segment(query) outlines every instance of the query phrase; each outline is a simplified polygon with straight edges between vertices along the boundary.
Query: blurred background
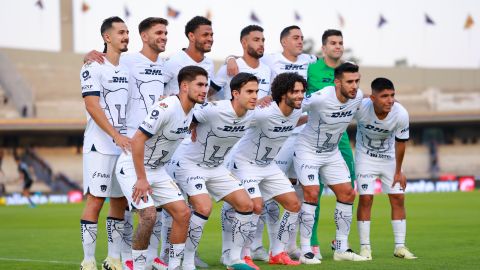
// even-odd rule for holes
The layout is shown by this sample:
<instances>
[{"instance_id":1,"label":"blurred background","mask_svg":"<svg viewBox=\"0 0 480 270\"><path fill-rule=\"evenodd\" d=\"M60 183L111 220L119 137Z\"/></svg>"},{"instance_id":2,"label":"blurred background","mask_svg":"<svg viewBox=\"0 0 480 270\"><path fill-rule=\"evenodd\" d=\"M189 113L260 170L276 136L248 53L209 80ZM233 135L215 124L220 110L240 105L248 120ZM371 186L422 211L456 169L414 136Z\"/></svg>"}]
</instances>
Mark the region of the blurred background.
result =
<instances>
[{"instance_id":1,"label":"blurred background","mask_svg":"<svg viewBox=\"0 0 480 270\"><path fill-rule=\"evenodd\" d=\"M480 187L480 2L474 0L442 1L384 1L378 0L346 1L255 1L251 0L237 1L206 0L200 1L106 0L102 1L70 0L28 0L14 1L0 0L0 126L0 204L24 204L26 200L16 193L21 192L22 185L14 158L17 154L29 165L35 180L31 190L37 193L36 202L73 202L81 200L82 172L82 157L81 150L86 120L79 79L79 74L84 54L92 49L103 50L103 43L99 30L102 19L115 15L122 17L130 28L130 51L138 51L141 47L137 26L140 21L149 16L159 16L169 19L167 51L160 55L165 58L189 44L184 34L184 24L195 15L207 16L213 21L214 41L213 49L207 56L215 60L218 69L227 55L240 55L242 51L239 41L240 29L249 24L259 24L265 29L266 53L280 52L279 33L284 27L295 24L301 27L305 38L304 51L321 56L321 36L324 30L332 28L343 31L345 48L344 59L360 63L362 78L361 88L368 93L371 79L381 76L390 78L396 86L398 100L409 110L411 125L404 170L410 181L407 192L470 191ZM349 132L354 140L355 125L351 125Z\"/></svg>"}]
</instances>

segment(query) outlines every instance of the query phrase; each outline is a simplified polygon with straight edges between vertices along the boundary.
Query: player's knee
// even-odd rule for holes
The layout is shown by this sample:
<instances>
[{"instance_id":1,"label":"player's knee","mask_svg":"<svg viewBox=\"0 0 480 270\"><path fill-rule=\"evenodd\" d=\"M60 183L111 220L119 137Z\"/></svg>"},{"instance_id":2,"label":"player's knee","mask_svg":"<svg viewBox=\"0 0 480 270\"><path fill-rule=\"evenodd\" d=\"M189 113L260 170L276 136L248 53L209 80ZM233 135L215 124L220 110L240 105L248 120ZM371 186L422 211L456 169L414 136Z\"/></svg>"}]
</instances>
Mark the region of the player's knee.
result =
<instances>
[{"instance_id":1,"label":"player's knee","mask_svg":"<svg viewBox=\"0 0 480 270\"><path fill-rule=\"evenodd\" d=\"M298 199L294 199L296 200L293 200L284 206L285 209L291 212L292 212L296 213L300 211L301 207L301 203L300 202Z\"/></svg>"},{"instance_id":2,"label":"player's knee","mask_svg":"<svg viewBox=\"0 0 480 270\"><path fill-rule=\"evenodd\" d=\"M253 203L253 212L258 215L262 215L261 214L263 210L263 203Z\"/></svg>"},{"instance_id":3,"label":"player's knee","mask_svg":"<svg viewBox=\"0 0 480 270\"><path fill-rule=\"evenodd\" d=\"M403 194L398 194L394 195L390 195L390 199L392 207L395 208L399 208L403 209L404 207L404 198Z\"/></svg>"},{"instance_id":4,"label":"player's knee","mask_svg":"<svg viewBox=\"0 0 480 270\"><path fill-rule=\"evenodd\" d=\"M253 204L252 200L245 200L238 204L235 210L239 212L253 212L254 208L254 204ZM261 211L260 212L261 214Z\"/></svg>"},{"instance_id":5,"label":"player's knee","mask_svg":"<svg viewBox=\"0 0 480 270\"><path fill-rule=\"evenodd\" d=\"M355 191L351 188L347 189L345 191L340 194L339 194L337 199L342 202L347 203L353 203L355 200Z\"/></svg>"},{"instance_id":6,"label":"player's knee","mask_svg":"<svg viewBox=\"0 0 480 270\"><path fill-rule=\"evenodd\" d=\"M359 198L359 208L371 208L371 207L373 203L373 196L371 195L360 195Z\"/></svg>"},{"instance_id":7,"label":"player's knee","mask_svg":"<svg viewBox=\"0 0 480 270\"><path fill-rule=\"evenodd\" d=\"M175 210L175 215L173 218L177 220L178 222L183 224L184 223L188 223L190 219L191 215L191 213L190 209L186 206L179 209L176 212Z\"/></svg>"},{"instance_id":8,"label":"player's knee","mask_svg":"<svg viewBox=\"0 0 480 270\"><path fill-rule=\"evenodd\" d=\"M151 206L143 209L138 210L139 218L139 222L143 225L147 227L153 227L156 221L156 217L157 213L155 207Z\"/></svg>"},{"instance_id":9,"label":"player's knee","mask_svg":"<svg viewBox=\"0 0 480 270\"><path fill-rule=\"evenodd\" d=\"M304 199L306 202L315 203L315 204L318 203L319 188L307 188L309 189L304 189Z\"/></svg>"},{"instance_id":10,"label":"player's knee","mask_svg":"<svg viewBox=\"0 0 480 270\"><path fill-rule=\"evenodd\" d=\"M209 217L211 213L212 208L211 204L209 205L202 205L195 207L195 212L202 215L202 216Z\"/></svg>"}]
</instances>

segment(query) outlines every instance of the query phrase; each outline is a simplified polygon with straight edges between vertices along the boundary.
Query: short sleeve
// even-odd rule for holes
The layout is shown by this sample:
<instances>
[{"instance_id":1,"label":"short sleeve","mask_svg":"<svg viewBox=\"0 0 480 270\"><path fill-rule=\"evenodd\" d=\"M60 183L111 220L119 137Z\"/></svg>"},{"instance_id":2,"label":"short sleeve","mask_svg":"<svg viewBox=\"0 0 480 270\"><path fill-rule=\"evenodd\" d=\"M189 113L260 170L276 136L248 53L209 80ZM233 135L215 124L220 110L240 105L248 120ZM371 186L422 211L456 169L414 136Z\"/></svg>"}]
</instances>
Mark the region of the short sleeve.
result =
<instances>
[{"instance_id":1,"label":"short sleeve","mask_svg":"<svg viewBox=\"0 0 480 270\"><path fill-rule=\"evenodd\" d=\"M407 141L409 138L409 116L407 111L402 108L398 121L397 128L395 132L395 137L396 141Z\"/></svg>"},{"instance_id":2,"label":"short sleeve","mask_svg":"<svg viewBox=\"0 0 480 270\"><path fill-rule=\"evenodd\" d=\"M139 127L140 131L150 138L156 134L162 127L162 126L169 118L169 110L166 109L170 106L168 104L162 101L159 101L153 106L148 114L142 123Z\"/></svg>"},{"instance_id":3,"label":"short sleeve","mask_svg":"<svg viewBox=\"0 0 480 270\"><path fill-rule=\"evenodd\" d=\"M80 77L82 92L82 97L91 96L100 96L101 89L100 78L100 73L98 72L98 68L95 68L99 65L95 63L84 64L80 73Z\"/></svg>"},{"instance_id":4,"label":"short sleeve","mask_svg":"<svg viewBox=\"0 0 480 270\"><path fill-rule=\"evenodd\" d=\"M196 107L194 112L193 113L193 118L199 123L203 123L207 121L210 117L210 116L214 114L214 107L216 107L217 106L215 102L207 102L209 103L205 103L200 106Z\"/></svg>"},{"instance_id":5,"label":"short sleeve","mask_svg":"<svg viewBox=\"0 0 480 270\"><path fill-rule=\"evenodd\" d=\"M215 76L211 81L211 87L218 91L223 88L224 88L228 81L228 78L226 65L223 65L218 71Z\"/></svg>"}]
</instances>

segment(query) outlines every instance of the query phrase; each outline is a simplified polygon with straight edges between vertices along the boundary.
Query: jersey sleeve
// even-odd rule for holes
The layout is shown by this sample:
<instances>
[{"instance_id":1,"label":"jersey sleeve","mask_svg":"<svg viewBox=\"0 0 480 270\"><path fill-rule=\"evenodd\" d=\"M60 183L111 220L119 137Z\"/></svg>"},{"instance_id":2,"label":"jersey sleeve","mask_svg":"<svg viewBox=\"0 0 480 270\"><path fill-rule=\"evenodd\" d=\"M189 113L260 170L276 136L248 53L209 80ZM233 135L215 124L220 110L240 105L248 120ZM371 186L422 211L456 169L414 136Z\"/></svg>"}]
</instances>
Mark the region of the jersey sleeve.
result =
<instances>
[{"instance_id":1,"label":"jersey sleeve","mask_svg":"<svg viewBox=\"0 0 480 270\"><path fill-rule=\"evenodd\" d=\"M223 87L224 88L227 83L228 79L227 70L226 65L223 65L217 72L215 76L211 81L210 83L211 87L215 89L216 91L220 91Z\"/></svg>"},{"instance_id":2,"label":"jersey sleeve","mask_svg":"<svg viewBox=\"0 0 480 270\"><path fill-rule=\"evenodd\" d=\"M407 111L402 108L402 112L400 113L398 121L397 128L395 132L395 140L401 142L407 141L409 138L409 116Z\"/></svg>"},{"instance_id":3,"label":"jersey sleeve","mask_svg":"<svg viewBox=\"0 0 480 270\"><path fill-rule=\"evenodd\" d=\"M148 137L150 138L154 135L161 129L163 124L170 118L169 115L170 110L166 110L169 106L167 103L160 101L153 106L148 114L138 129Z\"/></svg>"},{"instance_id":4,"label":"jersey sleeve","mask_svg":"<svg viewBox=\"0 0 480 270\"><path fill-rule=\"evenodd\" d=\"M195 110L193 113L193 118L195 122L199 123L203 123L207 121L214 112L214 107L216 107L215 103L213 102L209 102L202 105L195 109Z\"/></svg>"},{"instance_id":5,"label":"jersey sleeve","mask_svg":"<svg viewBox=\"0 0 480 270\"><path fill-rule=\"evenodd\" d=\"M101 89L100 78L100 72L99 74L97 67L96 69L97 64L95 63L91 63L89 64L85 64L82 68L80 75L81 86L82 90L82 97L91 96L100 96Z\"/></svg>"},{"instance_id":6,"label":"jersey sleeve","mask_svg":"<svg viewBox=\"0 0 480 270\"><path fill-rule=\"evenodd\" d=\"M164 70L163 75L164 83L166 84L170 82L174 77L174 73L173 75L174 69L173 60L171 59L167 59L164 64Z\"/></svg>"},{"instance_id":7,"label":"jersey sleeve","mask_svg":"<svg viewBox=\"0 0 480 270\"><path fill-rule=\"evenodd\" d=\"M314 93L305 95L307 96L303 99L302 104L302 112L308 112L312 110L314 106L316 106L319 102L321 96L320 95L321 92L318 92Z\"/></svg>"}]
</instances>

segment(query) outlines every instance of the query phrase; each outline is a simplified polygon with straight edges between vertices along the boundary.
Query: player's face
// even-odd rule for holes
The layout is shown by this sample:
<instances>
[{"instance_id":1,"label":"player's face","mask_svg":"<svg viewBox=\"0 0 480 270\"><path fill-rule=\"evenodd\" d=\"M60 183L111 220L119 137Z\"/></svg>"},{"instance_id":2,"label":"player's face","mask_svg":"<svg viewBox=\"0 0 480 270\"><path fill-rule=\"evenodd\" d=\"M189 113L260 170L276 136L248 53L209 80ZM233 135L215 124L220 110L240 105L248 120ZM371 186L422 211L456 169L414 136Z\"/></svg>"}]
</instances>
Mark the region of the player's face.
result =
<instances>
[{"instance_id":1,"label":"player's face","mask_svg":"<svg viewBox=\"0 0 480 270\"><path fill-rule=\"evenodd\" d=\"M158 53L164 52L165 50L166 45L167 41L167 36L168 32L166 28L166 25L158 23L153 26L142 34L142 40L153 50Z\"/></svg>"},{"instance_id":2,"label":"player's face","mask_svg":"<svg viewBox=\"0 0 480 270\"><path fill-rule=\"evenodd\" d=\"M352 73L348 72L344 72L340 79L335 79L335 83L336 87L340 87L340 91L341 95L348 99L352 99L356 97L356 96L360 81L360 75L358 72Z\"/></svg>"},{"instance_id":3,"label":"player's face","mask_svg":"<svg viewBox=\"0 0 480 270\"><path fill-rule=\"evenodd\" d=\"M376 112L386 113L390 112L395 101L395 90L393 89L385 89L380 92L376 93L373 93L370 97L373 103Z\"/></svg>"},{"instance_id":4,"label":"player's face","mask_svg":"<svg viewBox=\"0 0 480 270\"><path fill-rule=\"evenodd\" d=\"M295 109L300 109L301 107L302 102L304 98L304 95L306 91L304 88L302 83L298 82L296 82L294 86L294 87L293 91L290 91L285 94L285 101L288 106Z\"/></svg>"},{"instance_id":5,"label":"player's face","mask_svg":"<svg viewBox=\"0 0 480 270\"><path fill-rule=\"evenodd\" d=\"M205 53L210 52L213 44L213 31L211 26L209 25L201 25L193 32L192 36L195 48L199 51Z\"/></svg>"},{"instance_id":6,"label":"player's face","mask_svg":"<svg viewBox=\"0 0 480 270\"><path fill-rule=\"evenodd\" d=\"M252 31L245 37L246 43L247 54L254 58L258 59L262 57L264 53L264 43L265 39L263 33L259 31Z\"/></svg>"},{"instance_id":7,"label":"player's face","mask_svg":"<svg viewBox=\"0 0 480 270\"><path fill-rule=\"evenodd\" d=\"M296 56L300 55L303 51L303 42L304 38L302 33L301 30L297 29L291 29L288 36L282 39L281 43L284 48L284 50L288 51L289 54Z\"/></svg>"},{"instance_id":8,"label":"player's face","mask_svg":"<svg viewBox=\"0 0 480 270\"><path fill-rule=\"evenodd\" d=\"M205 102L207 91L208 84L208 80L205 76L201 75L197 75L194 81L188 83L188 94L189 100L195 103L203 104Z\"/></svg>"},{"instance_id":9,"label":"player's face","mask_svg":"<svg viewBox=\"0 0 480 270\"><path fill-rule=\"evenodd\" d=\"M235 99L237 99L241 107L248 110L252 110L255 108L257 100L257 96L259 89L258 84L259 83L255 81L251 81L247 83L238 91L235 90L231 92L233 93Z\"/></svg>"},{"instance_id":10,"label":"player's face","mask_svg":"<svg viewBox=\"0 0 480 270\"><path fill-rule=\"evenodd\" d=\"M129 36L129 32L127 27L125 23L119 22L114 22L111 29L107 32L106 39L107 43L110 42L112 47L117 50L121 52L125 52L128 51Z\"/></svg>"},{"instance_id":11,"label":"player's face","mask_svg":"<svg viewBox=\"0 0 480 270\"><path fill-rule=\"evenodd\" d=\"M329 58L335 61L336 61L342 57L344 50L343 41L343 37L341 36L329 36L327 39L326 45L322 45L322 50L324 57Z\"/></svg>"}]
</instances>

